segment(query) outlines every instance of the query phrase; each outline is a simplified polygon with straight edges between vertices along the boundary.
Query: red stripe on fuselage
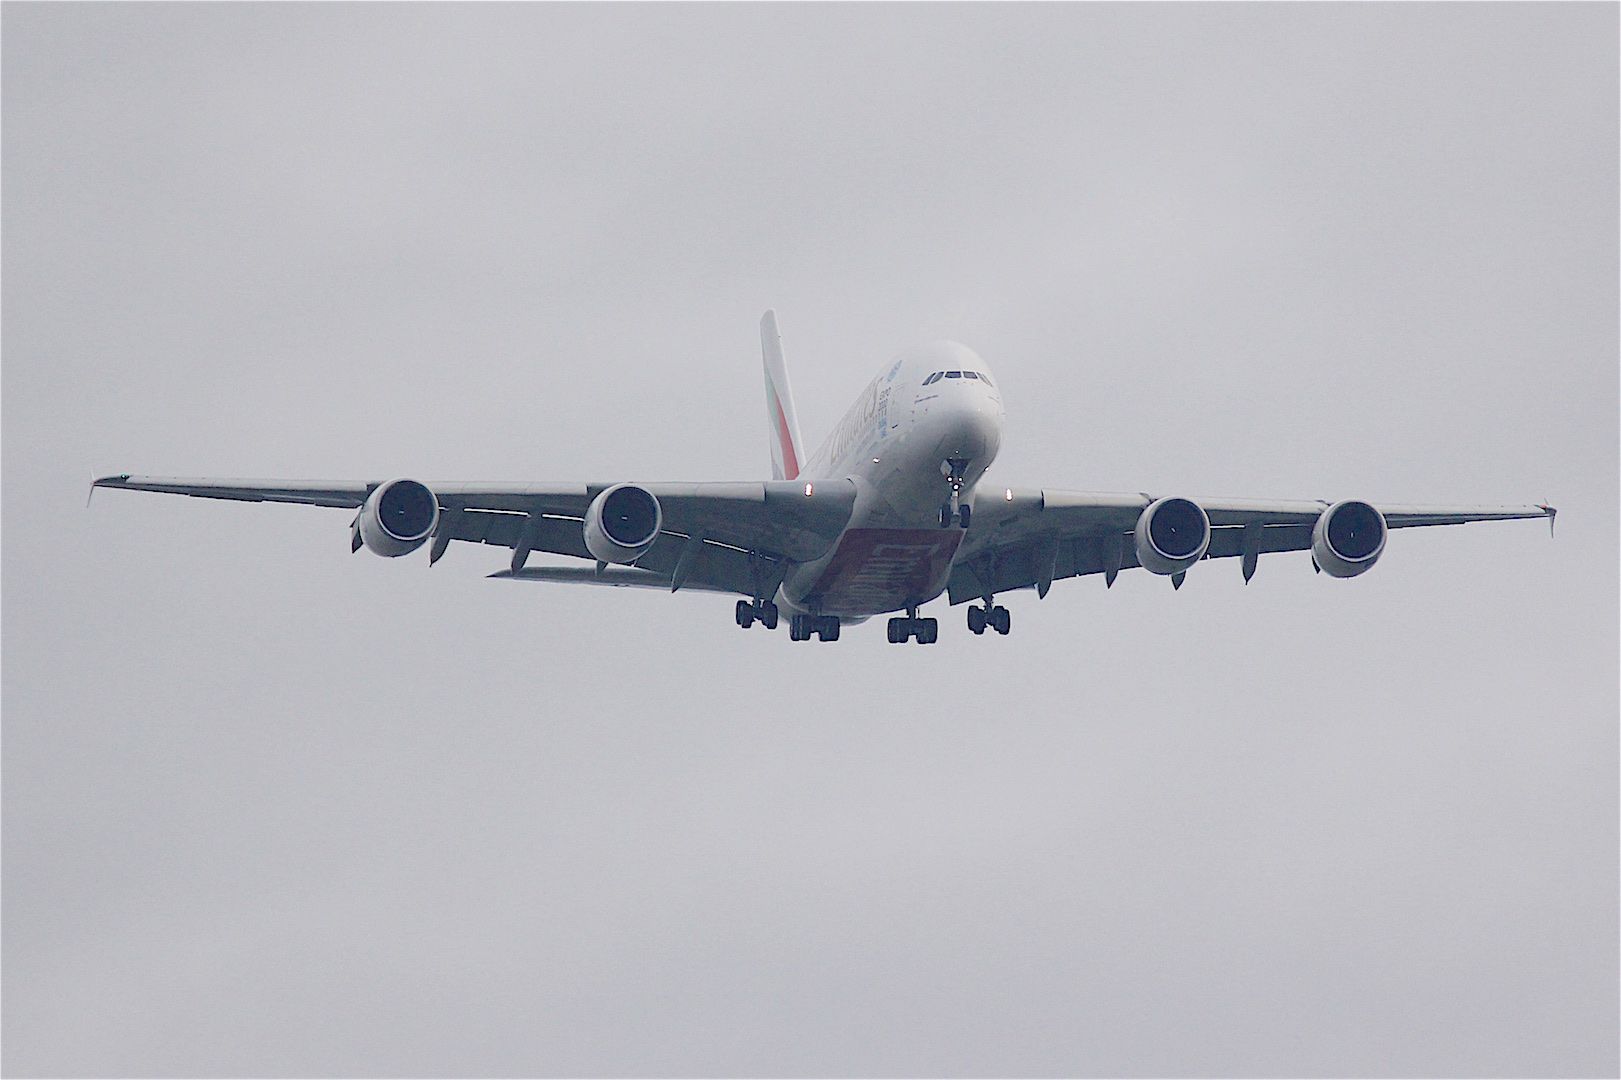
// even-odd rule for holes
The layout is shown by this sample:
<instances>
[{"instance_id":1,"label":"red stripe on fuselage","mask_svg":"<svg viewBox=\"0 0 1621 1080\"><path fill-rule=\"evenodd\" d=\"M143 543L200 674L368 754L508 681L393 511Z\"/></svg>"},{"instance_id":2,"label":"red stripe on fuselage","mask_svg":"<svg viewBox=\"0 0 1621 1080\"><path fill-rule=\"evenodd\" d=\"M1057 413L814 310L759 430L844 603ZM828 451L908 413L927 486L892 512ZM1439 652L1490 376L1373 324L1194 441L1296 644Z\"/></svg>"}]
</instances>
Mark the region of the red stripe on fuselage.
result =
<instances>
[{"instance_id":1,"label":"red stripe on fuselage","mask_svg":"<svg viewBox=\"0 0 1621 1080\"><path fill-rule=\"evenodd\" d=\"M833 556L808 596L818 599L822 611L831 614L862 615L896 610L931 599L944 589L954 555L964 535L960 529L912 529L856 528L845 531Z\"/></svg>"}]
</instances>

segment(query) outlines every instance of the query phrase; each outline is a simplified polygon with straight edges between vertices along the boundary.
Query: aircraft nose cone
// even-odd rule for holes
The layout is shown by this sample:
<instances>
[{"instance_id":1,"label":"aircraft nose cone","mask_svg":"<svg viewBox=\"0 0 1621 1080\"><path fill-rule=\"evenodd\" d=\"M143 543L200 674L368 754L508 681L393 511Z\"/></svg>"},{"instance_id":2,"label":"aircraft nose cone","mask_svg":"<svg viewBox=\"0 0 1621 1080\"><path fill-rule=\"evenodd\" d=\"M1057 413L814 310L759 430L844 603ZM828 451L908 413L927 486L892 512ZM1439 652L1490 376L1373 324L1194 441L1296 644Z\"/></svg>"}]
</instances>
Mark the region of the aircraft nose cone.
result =
<instances>
[{"instance_id":1,"label":"aircraft nose cone","mask_svg":"<svg viewBox=\"0 0 1621 1080\"><path fill-rule=\"evenodd\" d=\"M942 458L958 458L969 461L985 462L994 457L999 447L1001 419L996 403L985 395L965 388L960 392L943 395L940 409L942 433L940 452Z\"/></svg>"}]
</instances>

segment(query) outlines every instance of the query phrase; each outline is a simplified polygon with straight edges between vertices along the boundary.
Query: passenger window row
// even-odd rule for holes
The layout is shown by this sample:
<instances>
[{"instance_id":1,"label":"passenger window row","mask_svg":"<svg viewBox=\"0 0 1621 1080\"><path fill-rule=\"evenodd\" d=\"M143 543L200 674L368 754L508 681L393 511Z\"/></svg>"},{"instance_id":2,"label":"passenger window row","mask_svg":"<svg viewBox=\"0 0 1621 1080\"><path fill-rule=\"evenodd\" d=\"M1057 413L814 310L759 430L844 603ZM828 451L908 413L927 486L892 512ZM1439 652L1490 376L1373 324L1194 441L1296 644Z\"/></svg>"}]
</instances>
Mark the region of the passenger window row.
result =
<instances>
[{"instance_id":1,"label":"passenger window row","mask_svg":"<svg viewBox=\"0 0 1621 1080\"><path fill-rule=\"evenodd\" d=\"M979 372L963 370L964 371L953 371L935 372L925 379L922 385L927 387L943 378L954 379L963 378L980 380L989 385L993 385L988 376Z\"/></svg>"}]
</instances>

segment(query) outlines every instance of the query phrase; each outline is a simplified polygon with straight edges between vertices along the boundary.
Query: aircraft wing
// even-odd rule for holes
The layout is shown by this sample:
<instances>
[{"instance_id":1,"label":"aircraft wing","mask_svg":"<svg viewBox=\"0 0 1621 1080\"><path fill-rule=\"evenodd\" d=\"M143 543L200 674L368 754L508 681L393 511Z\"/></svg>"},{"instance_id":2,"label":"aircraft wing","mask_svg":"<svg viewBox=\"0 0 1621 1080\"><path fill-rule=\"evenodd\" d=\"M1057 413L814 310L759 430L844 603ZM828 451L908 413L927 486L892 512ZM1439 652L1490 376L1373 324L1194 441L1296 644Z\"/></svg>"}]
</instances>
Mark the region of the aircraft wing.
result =
<instances>
[{"instance_id":1,"label":"aircraft wing","mask_svg":"<svg viewBox=\"0 0 1621 1080\"><path fill-rule=\"evenodd\" d=\"M1034 586L1043 597L1054 580L1103 573L1111 583L1116 572L1138 566L1132 533L1140 514L1154 499L1145 493L1116 494L1024 489L982 490L974 502L973 521L947 585L952 605L993 594ZM1310 550L1315 521L1332 504L1321 501L1284 501L1194 498L1210 519L1211 538L1206 558L1244 557L1246 581L1262 553ZM1437 506L1402 504L1376 504L1390 529L1531 518L1554 519L1555 509L1544 505L1476 506Z\"/></svg>"},{"instance_id":2,"label":"aircraft wing","mask_svg":"<svg viewBox=\"0 0 1621 1080\"><path fill-rule=\"evenodd\" d=\"M430 546L430 561L437 561L453 539L513 549L512 568L497 576L522 580L588 581L593 584L692 587L751 596L772 594L786 569L785 560L808 561L824 553L843 530L855 501L853 482L818 482L809 496L800 482L641 483L658 500L663 517L661 534L628 575L611 571L549 577L523 565L532 550L592 559L583 541L583 519L593 498L612 485L605 483L425 483L440 505L440 518ZM93 486L250 502L272 502L357 509L383 481L361 483L136 476L126 474L95 479Z\"/></svg>"}]
</instances>

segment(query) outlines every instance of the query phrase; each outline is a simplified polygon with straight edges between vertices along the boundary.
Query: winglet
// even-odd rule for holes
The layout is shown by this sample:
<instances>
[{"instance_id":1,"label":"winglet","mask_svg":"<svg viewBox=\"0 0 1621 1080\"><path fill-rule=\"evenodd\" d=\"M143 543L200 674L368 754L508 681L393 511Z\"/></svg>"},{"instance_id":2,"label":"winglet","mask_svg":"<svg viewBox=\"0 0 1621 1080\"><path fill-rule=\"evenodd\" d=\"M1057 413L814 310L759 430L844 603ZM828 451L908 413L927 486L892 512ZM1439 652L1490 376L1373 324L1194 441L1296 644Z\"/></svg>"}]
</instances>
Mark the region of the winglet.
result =
<instances>
[{"instance_id":1,"label":"winglet","mask_svg":"<svg viewBox=\"0 0 1621 1080\"><path fill-rule=\"evenodd\" d=\"M1555 520L1557 513L1557 508L1544 504L1539 504L1539 509L1543 510L1549 522L1550 530L1550 537L1553 537Z\"/></svg>"},{"instance_id":2,"label":"winglet","mask_svg":"<svg viewBox=\"0 0 1621 1080\"><path fill-rule=\"evenodd\" d=\"M116 487L121 486L131 478L129 474L118 474L103 477L93 478L87 498L86 506L89 507L95 489L99 487Z\"/></svg>"}]
</instances>

